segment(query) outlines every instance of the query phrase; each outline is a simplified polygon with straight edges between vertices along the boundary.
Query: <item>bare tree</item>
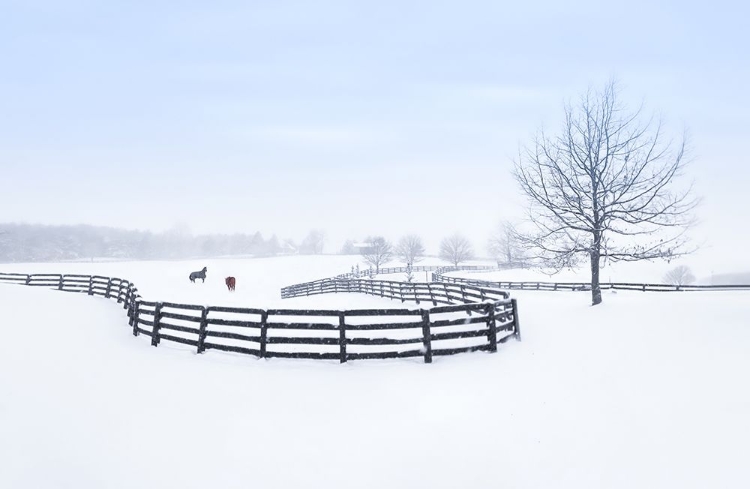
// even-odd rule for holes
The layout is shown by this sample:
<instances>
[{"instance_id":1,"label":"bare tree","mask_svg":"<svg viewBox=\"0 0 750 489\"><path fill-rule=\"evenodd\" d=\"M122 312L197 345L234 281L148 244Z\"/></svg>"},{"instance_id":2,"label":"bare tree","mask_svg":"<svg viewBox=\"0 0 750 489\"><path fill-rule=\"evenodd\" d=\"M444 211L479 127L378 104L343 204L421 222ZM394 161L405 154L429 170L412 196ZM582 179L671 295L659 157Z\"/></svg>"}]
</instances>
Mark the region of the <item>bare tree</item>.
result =
<instances>
[{"instance_id":1,"label":"bare tree","mask_svg":"<svg viewBox=\"0 0 750 489\"><path fill-rule=\"evenodd\" d=\"M388 262L392 259L392 247L391 243L381 236L369 237L366 240L368 246L362 250L362 255L366 263L367 263L375 267L375 273L379 273L380 266Z\"/></svg>"},{"instance_id":2,"label":"bare tree","mask_svg":"<svg viewBox=\"0 0 750 489\"><path fill-rule=\"evenodd\" d=\"M322 253L326 237L325 232L321 230L312 229L307 235L300 245L300 252L308 254L320 254Z\"/></svg>"},{"instance_id":3,"label":"bare tree","mask_svg":"<svg viewBox=\"0 0 750 489\"><path fill-rule=\"evenodd\" d=\"M351 255L356 254L356 251L354 247L354 241L348 238L342 246L341 251L340 249L339 254L346 255Z\"/></svg>"},{"instance_id":4,"label":"bare tree","mask_svg":"<svg viewBox=\"0 0 750 489\"><path fill-rule=\"evenodd\" d=\"M641 109L630 112L618 99L618 90L612 81L600 92L588 91L576 106L566 105L563 130L557 137L550 137L541 130L529 147L525 147L516 163L515 176L530 203L527 232L517 234L526 250L534 250L535 257L557 270L576 265L582 256L590 260L592 299L594 305L601 303L599 271L603 261L634 261L660 258L669 259L688 252L683 232L692 221L691 212L697 204L690 185L677 185L686 162L684 137L675 143L665 138L661 121L650 118L641 123Z\"/></svg>"},{"instance_id":5,"label":"bare tree","mask_svg":"<svg viewBox=\"0 0 750 489\"><path fill-rule=\"evenodd\" d=\"M508 265L520 264L524 262L524 255L518 241L514 227L508 221L502 221L499 225L495 232L490 238L488 244L488 250L493 258L499 263L504 263Z\"/></svg>"},{"instance_id":6,"label":"bare tree","mask_svg":"<svg viewBox=\"0 0 750 489\"><path fill-rule=\"evenodd\" d=\"M415 235L408 235L401 238L396 248L396 254L403 258L404 262L408 265L413 266L416 262L420 261L425 252L424 246L420 237Z\"/></svg>"},{"instance_id":7,"label":"bare tree","mask_svg":"<svg viewBox=\"0 0 750 489\"><path fill-rule=\"evenodd\" d=\"M449 237L445 238L441 241L440 252L440 258L450 262L455 266L464 261L471 260L474 256L473 248L470 242L463 236L457 233Z\"/></svg>"},{"instance_id":8,"label":"bare tree","mask_svg":"<svg viewBox=\"0 0 750 489\"><path fill-rule=\"evenodd\" d=\"M680 265L667 272L663 278L664 282L670 284L678 286L688 285L694 283L696 280L689 267L682 265Z\"/></svg>"}]
</instances>

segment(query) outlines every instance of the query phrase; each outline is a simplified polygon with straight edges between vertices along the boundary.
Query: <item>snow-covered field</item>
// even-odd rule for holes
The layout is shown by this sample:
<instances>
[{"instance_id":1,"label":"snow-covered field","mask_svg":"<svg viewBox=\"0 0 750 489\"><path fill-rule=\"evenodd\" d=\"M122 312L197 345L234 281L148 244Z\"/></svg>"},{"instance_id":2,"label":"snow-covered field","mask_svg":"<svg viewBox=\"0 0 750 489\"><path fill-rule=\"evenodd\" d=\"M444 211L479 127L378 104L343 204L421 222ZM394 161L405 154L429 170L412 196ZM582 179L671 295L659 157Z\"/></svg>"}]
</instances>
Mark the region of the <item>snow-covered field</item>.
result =
<instances>
[{"instance_id":1,"label":"snow-covered field","mask_svg":"<svg viewBox=\"0 0 750 489\"><path fill-rule=\"evenodd\" d=\"M366 307L387 304L393 306L394 302L366 296L341 295L321 296L314 298L280 299L280 289L285 286L334 276L348 271L359 263L362 271L368 269L359 256L318 255L314 256L292 256L256 259L212 259L185 261L158 261L124 262L0 264L0 271L11 273L35 273L94 274L124 278L134 282L145 299L217 306L225 305L264 308L278 307L295 308L318 307ZM190 272L200 270L205 266L208 270L206 281L192 284L188 279ZM229 275L237 278L236 292L230 294L227 290L223 279ZM421 265L446 265L442 261L427 258ZM395 274L377 276L385 280L399 280L402 276ZM426 281L425 272L416 274L417 281ZM401 262L393 262L392 266L402 266ZM479 264L490 264L490 262L471 262Z\"/></svg>"},{"instance_id":2,"label":"snow-covered field","mask_svg":"<svg viewBox=\"0 0 750 489\"><path fill-rule=\"evenodd\" d=\"M636 262L622 262L605 264L600 271L600 280L604 283L608 282L619 283L643 283L658 284L665 283L664 276L678 265L688 266L693 272L696 278L696 284L708 285L713 284L747 284L750 280L750 273L741 273L750 270L750 265L745 257L738 257L736 261L730 265L702 260L698 259L693 260L684 259L670 263L664 260ZM589 264L583 263L580 269L565 269L555 274L551 275L537 269L528 269L524 270L514 269L489 272L453 272L448 275L466 277L474 279L497 281L589 282L590 278ZM747 281L739 280L743 277L748 277Z\"/></svg>"},{"instance_id":3,"label":"snow-covered field","mask_svg":"<svg viewBox=\"0 0 750 489\"><path fill-rule=\"evenodd\" d=\"M591 308L586 292L512 292L519 302L523 341L501 345L497 354L478 353L439 358L431 365L405 360L338 363L296 360L265 360L213 351L200 355L165 342L157 349L130 334L123 310L104 298L0 284L0 308L3 312L0 374L0 488L254 487L611 488L744 488L750 486L750 389L745 388L750 365L750 292L605 293L604 304ZM375 297L342 294L281 301L279 286L334 275L351 268L352 257L289 257L276 259L232 261L6 265L2 271L88 273L120 276L134 280L145 297L216 305L354 307L395 304ZM206 265L211 279L204 284L189 284L187 274ZM223 286L224 275L237 276L237 293L229 294Z\"/></svg>"}]
</instances>

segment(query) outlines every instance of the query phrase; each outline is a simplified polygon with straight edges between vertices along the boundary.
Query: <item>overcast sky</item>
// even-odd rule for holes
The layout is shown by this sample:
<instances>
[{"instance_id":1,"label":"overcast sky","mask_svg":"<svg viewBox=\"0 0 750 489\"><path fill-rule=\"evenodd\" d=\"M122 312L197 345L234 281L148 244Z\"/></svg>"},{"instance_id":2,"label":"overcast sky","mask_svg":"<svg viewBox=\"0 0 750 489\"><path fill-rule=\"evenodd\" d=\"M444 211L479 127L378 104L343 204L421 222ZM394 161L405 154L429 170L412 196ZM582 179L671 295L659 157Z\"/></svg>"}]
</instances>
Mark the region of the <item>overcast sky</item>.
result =
<instances>
[{"instance_id":1,"label":"overcast sky","mask_svg":"<svg viewBox=\"0 0 750 489\"><path fill-rule=\"evenodd\" d=\"M750 13L744 2L512 2L375 2L279 1L145 2L0 0L0 166L1 170L0 222L85 223L160 230L185 222L195 232L254 232L301 238L311 227L328 230L330 250L346 239L376 233L395 238L408 231L423 235L432 247L443 234L459 230L473 238L480 249L497 220L518 216L521 197L509 174L513 155L538 127L559 128L563 102L616 76L627 98L662 114L675 135L690 130L693 163L690 172L704 201L694 235L713 255L726 257L734 238L750 242L747 223L750 172L747 146L750 133L750 37L747 26Z\"/></svg>"}]
</instances>

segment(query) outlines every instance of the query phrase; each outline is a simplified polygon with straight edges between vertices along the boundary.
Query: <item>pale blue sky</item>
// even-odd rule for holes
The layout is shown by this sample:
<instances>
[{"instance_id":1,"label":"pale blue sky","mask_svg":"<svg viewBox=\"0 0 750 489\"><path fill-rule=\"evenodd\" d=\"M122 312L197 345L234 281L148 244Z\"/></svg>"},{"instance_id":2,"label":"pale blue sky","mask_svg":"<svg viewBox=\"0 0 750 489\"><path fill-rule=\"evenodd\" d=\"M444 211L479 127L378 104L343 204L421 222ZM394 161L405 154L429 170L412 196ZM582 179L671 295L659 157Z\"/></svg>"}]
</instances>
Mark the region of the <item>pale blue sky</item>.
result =
<instances>
[{"instance_id":1,"label":"pale blue sky","mask_svg":"<svg viewBox=\"0 0 750 489\"><path fill-rule=\"evenodd\" d=\"M704 199L696 239L710 242L718 252L728 248L736 217L750 211L745 194L750 181L746 143L750 130L750 36L747 31L750 11L744 2L517 2L216 2L0 1L0 164L3 190L0 194L0 221L107 224L133 228L164 229L184 221L196 232L259 231L300 238L312 227L328 229L330 250L345 238L377 233L396 238L407 231L422 234L431 244L455 229L470 235L481 249L495 221L517 215L520 196L508 174L514 152L541 125L559 127L563 101L617 76L628 98L663 114L675 135L689 128L694 162L691 172Z\"/></svg>"}]
</instances>

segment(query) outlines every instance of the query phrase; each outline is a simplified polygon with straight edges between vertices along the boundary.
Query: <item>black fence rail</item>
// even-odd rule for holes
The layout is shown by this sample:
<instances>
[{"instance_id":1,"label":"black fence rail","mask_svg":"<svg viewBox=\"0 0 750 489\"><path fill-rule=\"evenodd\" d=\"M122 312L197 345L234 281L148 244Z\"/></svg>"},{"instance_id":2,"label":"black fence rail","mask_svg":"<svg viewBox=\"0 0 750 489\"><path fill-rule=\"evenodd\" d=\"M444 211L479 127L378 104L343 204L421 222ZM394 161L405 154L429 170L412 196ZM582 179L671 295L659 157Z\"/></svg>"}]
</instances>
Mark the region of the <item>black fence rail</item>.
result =
<instances>
[{"instance_id":1,"label":"black fence rail","mask_svg":"<svg viewBox=\"0 0 750 489\"><path fill-rule=\"evenodd\" d=\"M0 283L38 286L108 298L123 304L133 336L148 336L154 347L165 341L192 346L199 354L211 349L253 355L262 358L299 358L337 360L342 363L349 360L422 357L427 364L436 356L475 351L497 352L497 344L513 338L520 340L520 330L516 303L506 293L461 285L431 284L427 287L397 288L398 282L389 283L366 280L350 280L349 291L357 291L415 302L430 301L435 307L428 309L372 309L338 310L259 309L194 305L143 300L132 282L118 278L82 275L38 274L29 275L0 273Z\"/></svg>"},{"instance_id":2,"label":"black fence rail","mask_svg":"<svg viewBox=\"0 0 750 489\"><path fill-rule=\"evenodd\" d=\"M332 278L358 278L367 277L371 278L377 275L382 275L404 273L409 271L408 267L385 267L378 270L368 269L362 269L357 272L348 272ZM477 271L475 272L496 270L498 267L479 265L480 266L464 265L466 266L448 267L454 270L469 271ZM412 266L411 271L415 273L420 272L432 272L447 268L444 266Z\"/></svg>"},{"instance_id":3,"label":"black fence rail","mask_svg":"<svg viewBox=\"0 0 750 489\"><path fill-rule=\"evenodd\" d=\"M7 283L52 288L64 291L86 293L90 295L95 295L115 300L127 309L132 301L139 296L136 288L130 281L118 278L99 276L68 274L34 274L0 273L0 283Z\"/></svg>"},{"instance_id":4,"label":"black fence rail","mask_svg":"<svg viewBox=\"0 0 750 489\"><path fill-rule=\"evenodd\" d=\"M481 285L420 282L408 282L362 279L330 278L288 286L281 289L281 299L332 293L363 293L384 298L400 300L401 302L412 301L418 304L422 302L432 302L434 306L441 304L471 303L489 300L506 300L510 297L507 292Z\"/></svg>"},{"instance_id":5,"label":"black fence rail","mask_svg":"<svg viewBox=\"0 0 750 489\"><path fill-rule=\"evenodd\" d=\"M407 282L352 278L351 274L343 274L336 277L287 286L280 290L283 299L334 293L361 293L418 304L431 303L431 309L375 309L357 312L347 311L346 316L380 316L385 323L360 324L353 329L404 330L421 327L423 341L420 349L396 351L390 350L367 355L358 353L352 358L392 358L396 356L424 356L426 362L430 362L433 355L444 355L481 350L493 352L497 350L497 343L506 341L512 337L520 340L520 333L516 301L510 298L508 293L497 289L459 284ZM418 342L418 336L394 338L357 338L353 344L384 345L401 345ZM460 345L447 343L455 340L462 340ZM498 338L498 326L505 334ZM419 316L420 320L409 320L410 316ZM391 269L390 273L398 273L402 269ZM344 325L343 316L339 324Z\"/></svg>"},{"instance_id":6,"label":"black fence rail","mask_svg":"<svg viewBox=\"0 0 750 489\"><path fill-rule=\"evenodd\" d=\"M404 273L408 271L408 267L390 267L386 268L380 268L379 272L369 269L364 269L357 272L349 272L337 275L333 277L308 282L282 288L282 299L284 296L284 290L296 287L303 287L309 284L318 284L323 281L332 281L338 279L355 279L366 278L371 279L378 275L382 275ZM448 270L455 271L488 272L487 271L497 270L497 267L489 266L458 266L454 267L438 266L416 266L411 269L412 272L431 272Z\"/></svg>"},{"instance_id":7,"label":"black fence rail","mask_svg":"<svg viewBox=\"0 0 750 489\"><path fill-rule=\"evenodd\" d=\"M464 270L453 267L443 267L433 271L432 278L433 282L460 284L479 287L489 287L510 290L534 290L557 291L591 291L591 283L575 282L529 282L493 281L470 279L458 277L446 276L445 273ZM602 290L623 290L661 292L690 291L717 291L740 290L750 290L750 285L683 285L636 283L620 283L602 282L600 286Z\"/></svg>"}]
</instances>

